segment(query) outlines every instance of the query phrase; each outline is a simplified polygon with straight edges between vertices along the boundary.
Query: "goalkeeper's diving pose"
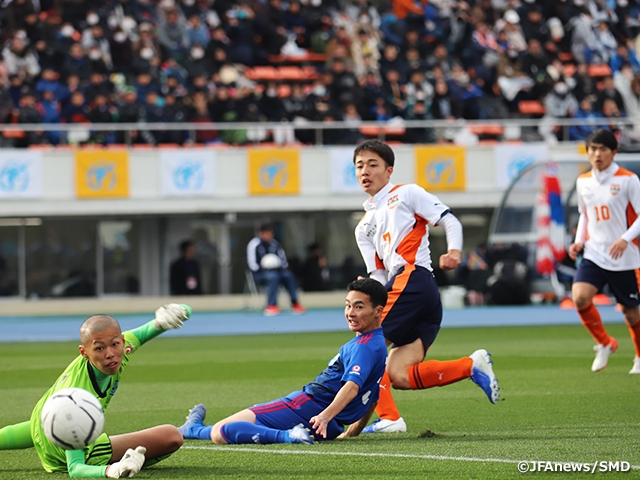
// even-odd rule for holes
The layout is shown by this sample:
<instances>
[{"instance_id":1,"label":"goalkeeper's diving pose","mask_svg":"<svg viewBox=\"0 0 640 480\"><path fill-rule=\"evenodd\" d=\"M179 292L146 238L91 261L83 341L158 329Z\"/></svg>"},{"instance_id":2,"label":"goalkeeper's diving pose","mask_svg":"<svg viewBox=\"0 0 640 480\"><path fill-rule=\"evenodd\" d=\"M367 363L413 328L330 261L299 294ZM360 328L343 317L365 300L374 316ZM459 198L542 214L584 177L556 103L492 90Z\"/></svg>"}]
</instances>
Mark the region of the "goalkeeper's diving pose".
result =
<instances>
[{"instance_id":1,"label":"goalkeeper's diving pose","mask_svg":"<svg viewBox=\"0 0 640 480\"><path fill-rule=\"evenodd\" d=\"M139 327L123 333L117 320L109 315L97 314L86 319L80 329L80 354L62 373L53 385L42 397L33 409L30 420L0 429L0 450L35 448L44 469L48 472L68 472L71 478L116 478L131 477L140 471L142 467L152 465L164 459L181 447L184 438L174 425L162 425L135 432L110 436L103 432L95 442L80 450L65 450L54 445L45 437L41 424L41 410L47 399L59 390L74 387L81 388L94 394L105 411L116 392L124 369L133 354L140 346L167 330L178 328L190 317L191 309L188 305L168 304L156 310L154 319Z\"/></svg>"},{"instance_id":2,"label":"goalkeeper's diving pose","mask_svg":"<svg viewBox=\"0 0 640 480\"><path fill-rule=\"evenodd\" d=\"M338 353L312 382L282 398L250 407L234 414L210 426L205 425L206 408L202 403L191 409L186 423L179 428L185 438L192 439L210 440L217 444L245 444L296 443L309 444L319 440L332 440L338 437L357 436L371 417L379 395L379 383L384 372L387 353L385 342L380 324L383 309L387 300L387 293L383 285L372 279L362 279L349 283L345 306L345 315L349 329L357 335L341 347Z\"/></svg>"}]
</instances>

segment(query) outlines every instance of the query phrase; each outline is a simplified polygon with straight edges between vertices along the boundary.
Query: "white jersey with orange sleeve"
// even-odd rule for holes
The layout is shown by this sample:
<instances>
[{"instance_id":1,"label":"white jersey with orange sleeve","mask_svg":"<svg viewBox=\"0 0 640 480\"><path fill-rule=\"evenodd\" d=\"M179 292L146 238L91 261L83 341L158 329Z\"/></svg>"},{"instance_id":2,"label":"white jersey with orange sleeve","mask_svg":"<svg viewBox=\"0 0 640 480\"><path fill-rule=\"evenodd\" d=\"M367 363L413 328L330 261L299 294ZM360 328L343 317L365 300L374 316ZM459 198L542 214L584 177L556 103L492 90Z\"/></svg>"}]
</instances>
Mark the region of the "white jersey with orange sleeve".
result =
<instances>
[{"instance_id":1,"label":"white jersey with orange sleeve","mask_svg":"<svg viewBox=\"0 0 640 480\"><path fill-rule=\"evenodd\" d=\"M451 210L434 195L427 192L421 187L415 184L395 185L389 183L374 196L364 203L365 214L355 229L356 241L366 265L368 273L384 268L390 278L402 267L408 264L421 266L432 271L428 234L428 224L437 225L442 216ZM462 250L462 238L451 239L447 238L449 249Z\"/></svg>"},{"instance_id":2,"label":"white jersey with orange sleeve","mask_svg":"<svg viewBox=\"0 0 640 480\"><path fill-rule=\"evenodd\" d=\"M580 218L579 224L583 230L576 233L576 241L584 244L584 258L590 260L605 270L617 271L640 269L640 257L637 237L640 232L640 220L638 216L640 209L640 181L637 175L613 162L609 167L601 172L592 170L579 176L576 185ZM614 259L609 253L609 247L622 237L629 243L621 258Z\"/></svg>"}]
</instances>

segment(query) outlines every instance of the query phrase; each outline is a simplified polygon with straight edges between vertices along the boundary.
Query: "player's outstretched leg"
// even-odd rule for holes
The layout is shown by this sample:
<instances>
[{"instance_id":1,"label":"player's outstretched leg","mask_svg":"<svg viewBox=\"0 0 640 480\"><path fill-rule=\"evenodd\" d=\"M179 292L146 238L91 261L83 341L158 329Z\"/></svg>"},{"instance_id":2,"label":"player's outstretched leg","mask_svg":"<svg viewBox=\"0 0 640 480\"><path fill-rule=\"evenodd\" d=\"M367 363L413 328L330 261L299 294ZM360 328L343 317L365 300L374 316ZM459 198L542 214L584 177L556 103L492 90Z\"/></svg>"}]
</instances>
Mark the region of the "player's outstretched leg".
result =
<instances>
[{"instance_id":1,"label":"player's outstretched leg","mask_svg":"<svg viewBox=\"0 0 640 480\"><path fill-rule=\"evenodd\" d=\"M405 421L400 415L394 400L391 389L391 385L389 375L385 372L380 383L380 392L379 401L375 411L380 418L363 429L361 433L387 433L406 432L407 428Z\"/></svg>"},{"instance_id":2,"label":"player's outstretched leg","mask_svg":"<svg viewBox=\"0 0 640 480\"><path fill-rule=\"evenodd\" d=\"M178 427L179 430L182 434L185 439L194 438L201 438L195 435L194 436L193 427L200 429L205 426L204 422L206 417L206 407L202 404L198 404L188 411L189 413L186 418L186 422L182 426Z\"/></svg>"},{"instance_id":3,"label":"player's outstretched leg","mask_svg":"<svg viewBox=\"0 0 640 480\"><path fill-rule=\"evenodd\" d=\"M473 360L473 364L470 379L483 390L487 396L490 402L494 404L498 402L499 398L499 390L498 381L493 371L491 356L485 349L478 349L469 356Z\"/></svg>"}]
</instances>

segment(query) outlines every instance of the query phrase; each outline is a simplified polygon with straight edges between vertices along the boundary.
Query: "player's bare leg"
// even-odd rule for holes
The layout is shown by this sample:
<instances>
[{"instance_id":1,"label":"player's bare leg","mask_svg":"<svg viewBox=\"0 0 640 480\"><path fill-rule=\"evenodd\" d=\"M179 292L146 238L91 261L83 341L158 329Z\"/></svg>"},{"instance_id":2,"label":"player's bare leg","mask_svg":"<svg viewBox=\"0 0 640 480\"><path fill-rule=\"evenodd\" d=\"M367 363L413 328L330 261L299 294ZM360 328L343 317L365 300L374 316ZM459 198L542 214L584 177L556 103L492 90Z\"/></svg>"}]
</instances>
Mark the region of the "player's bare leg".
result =
<instances>
[{"instance_id":1,"label":"player's bare leg","mask_svg":"<svg viewBox=\"0 0 640 480\"><path fill-rule=\"evenodd\" d=\"M130 447L134 449L139 446L144 446L146 449L145 458L152 459L164 456L172 453L178 450L183 444L183 439L182 435L176 427L172 425L162 425L135 432L111 436L112 454L111 463L119 461Z\"/></svg>"}]
</instances>

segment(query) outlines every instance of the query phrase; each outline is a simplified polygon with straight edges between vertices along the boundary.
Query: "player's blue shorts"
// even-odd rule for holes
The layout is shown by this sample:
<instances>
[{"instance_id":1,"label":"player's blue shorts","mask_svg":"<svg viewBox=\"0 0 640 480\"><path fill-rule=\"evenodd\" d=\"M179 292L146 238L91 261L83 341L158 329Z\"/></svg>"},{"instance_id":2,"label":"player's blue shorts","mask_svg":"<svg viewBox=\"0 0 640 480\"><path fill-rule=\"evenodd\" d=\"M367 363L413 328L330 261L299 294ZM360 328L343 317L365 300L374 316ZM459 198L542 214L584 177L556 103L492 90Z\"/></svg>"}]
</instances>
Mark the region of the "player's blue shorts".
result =
<instances>
[{"instance_id":1,"label":"player's blue shorts","mask_svg":"<svg viewBox=\"0 0 640 480\"><path fill-rule=\"evenodd\" d=\"M640 304L640 296L638 286L638 279L636 270L614 271L604 269L588 259L583 259L577 269L573 282L586 282L596 287L600 292L606 283L618 302L623 305L629 307L633 307Z\"/></svg>"},{"instance_id":2,"label":"player's blue shorts","mask_svg":"<svg viewBox=\"0 0 640 480\"><path fill-rule=\"evenodd\" d=\"M420 337L426 352L435 340L440 328L443 311L438 287L432 272L421 266L406 265L395 275L389 281L386 286L388 292L388 301L383 313L383 319L382 326L385 338L391 341L397 346L410 344Z\"/></svg>"},{"instance_id":3,"label":"player's blue shorts","mask_svg":"<svg viewBox=\"0 0 640 480\"><path fill-rule=\"evenodd\" d=\"M263 426L283 430L287 430L299 424L302 424L316 434L308 420L322 412L325 408L317 403L308 395L301 391L295 391L286 396L266 403L256 405L249 408L256 416L256 423ZM327 427L327 438L317 435L315 440L333 440L343 432L344 428L335 419L330 421Z\"/></svg>"}]
</instances>

